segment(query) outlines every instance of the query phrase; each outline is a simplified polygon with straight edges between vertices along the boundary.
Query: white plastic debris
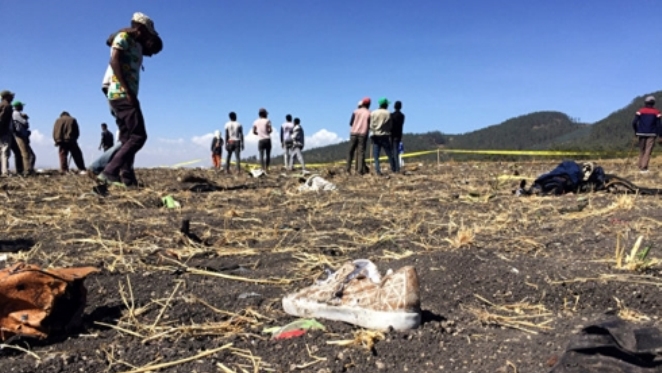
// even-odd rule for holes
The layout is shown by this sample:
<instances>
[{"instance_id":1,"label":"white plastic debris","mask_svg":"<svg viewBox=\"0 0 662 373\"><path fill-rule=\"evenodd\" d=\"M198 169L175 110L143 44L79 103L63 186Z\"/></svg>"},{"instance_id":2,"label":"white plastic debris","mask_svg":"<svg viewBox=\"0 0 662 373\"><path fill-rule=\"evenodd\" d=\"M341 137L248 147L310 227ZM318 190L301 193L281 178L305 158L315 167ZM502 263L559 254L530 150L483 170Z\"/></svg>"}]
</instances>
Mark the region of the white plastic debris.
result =
<instances>
[{"instance_id":1,"label":"white plastic debris","mask_svg":"<svg viewBox=\"0 0 662 373\"><path fill-rule=\"evenodd\" d=\"M318 175L313 175L306 180L304 184L303 184L297 189L300 191L331 191L337 189L336 185L326 180Z\"/></svg>"}]
</instances>

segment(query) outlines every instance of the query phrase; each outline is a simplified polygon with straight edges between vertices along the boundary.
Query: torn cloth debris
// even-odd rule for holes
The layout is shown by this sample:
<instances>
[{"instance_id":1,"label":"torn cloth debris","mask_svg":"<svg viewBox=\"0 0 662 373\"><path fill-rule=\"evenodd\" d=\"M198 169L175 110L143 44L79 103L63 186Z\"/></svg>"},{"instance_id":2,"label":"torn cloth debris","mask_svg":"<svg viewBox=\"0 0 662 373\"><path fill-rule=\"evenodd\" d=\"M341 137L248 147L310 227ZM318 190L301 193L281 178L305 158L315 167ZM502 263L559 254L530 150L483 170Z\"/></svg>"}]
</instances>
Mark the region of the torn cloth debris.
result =
<instances>
[{"instance_id":1,"label":"torn cloth debris","mask_svg":"<svg viewBox=\"0 0 662 373\"><path fill-rule=\"evenodd\" d=\"M10 267L0 270L0 341L4 341L15 335L42 338L48 337L52 332L65 331L77 326L82 320L82 316L86 301L87 292L83 282L87 275L99 271L93 267L41 269L37 266L23 263L18 263Z\"/></svg>"}]
</instances>

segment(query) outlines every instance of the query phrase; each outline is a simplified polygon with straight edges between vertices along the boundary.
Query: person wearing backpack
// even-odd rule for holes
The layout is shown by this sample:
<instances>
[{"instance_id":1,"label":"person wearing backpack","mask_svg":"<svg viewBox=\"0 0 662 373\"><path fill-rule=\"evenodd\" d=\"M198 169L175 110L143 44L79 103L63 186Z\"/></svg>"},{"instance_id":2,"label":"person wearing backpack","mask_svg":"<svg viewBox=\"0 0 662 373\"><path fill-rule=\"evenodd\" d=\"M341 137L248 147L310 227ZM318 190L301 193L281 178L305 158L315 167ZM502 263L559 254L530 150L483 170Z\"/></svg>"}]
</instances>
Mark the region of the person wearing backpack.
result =
<instances>
[{"instance_id":1,"label":"person wearing backpack","mask_svg":"<svg viewBox=\"0 0 662 373\"><path fill-rule=\"evenodd\" d=\"M640 109L636 112L632 124L635 135L638 139L640 153L638 163L638 167L641 173L648 173L648 166L656 138L662 134L661 118L662 114L659 110L655 108L655 97L649 96L644 99L644 107Z\"/></svg>"},{"instance_id":2,"label":"person wearing backpack","mask_svg":"<svg viewBox=\"0 0 662 373\"><path fill-rule=\"evenodd\" d=\"M300 119L295 117L291 135L292 141L292 151L291 155L289 159L288 169L293 171L294 161L295 156L301 165L303 174L306 172L304 160L302 154L302 150L305 144L305 138L303 129L300 123Z\"/></svg>"},{"instance_id":3,"label":"person wearing backpack","mask_svg":"<svg viewBox=\"0 0 662 373\"><path fill-rule=\"evenodd\" d=\"M31 148L29 139L31 134L28 121L29 117L24 111L23 113L24 103L20 101L16 101L12 104L14 108L12 119L14 138L21 154L15 154L16 157L21 157L22 171L25 176L34 174L35 156L35 154ZM17 174L19 171L17 168Z\"/></svg>"},{"instance_id":4,"label":"person wearing backpack","mask_svg":"<svg viewBox=\"0 0 662 373\"><path fill-rule=\"evenodd\" d=\"M212 159L213 167L217 170L219 170L221 166L222 160L223 143L223 139L219 130L215 130L214 137L212 140L211 147Z\"/></svg>"}]
</instances>

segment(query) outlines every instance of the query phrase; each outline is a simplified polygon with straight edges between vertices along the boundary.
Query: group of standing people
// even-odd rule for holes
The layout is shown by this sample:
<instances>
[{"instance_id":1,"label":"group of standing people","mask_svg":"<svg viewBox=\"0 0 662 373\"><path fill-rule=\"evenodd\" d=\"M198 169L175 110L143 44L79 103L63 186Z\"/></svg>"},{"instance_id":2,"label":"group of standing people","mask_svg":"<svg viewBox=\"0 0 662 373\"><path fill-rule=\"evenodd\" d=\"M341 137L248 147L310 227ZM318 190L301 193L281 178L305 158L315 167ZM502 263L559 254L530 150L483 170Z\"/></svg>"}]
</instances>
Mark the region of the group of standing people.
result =
<instances>
[{"instance_id":1,"label":"group of standing people","mask_svg":"<svg viewBox=\"0 0 662 373\"><path fill-rule=\"evenodd\" d=\"M305 138L300 118L292 118L291 114L287 114L285 123L281 126L280 137L280 142L284 152L284 164L287 170L293 170L296 157L305 173L305 167L302 151L305 145ZM261 167L267 173L271 162L272 141L271 136L274 131L266 109L262 108L258 112L258 118L254 121L251 131L258 139L259 158ZM231 156L235 154L237 173L241 170L240 160L241 156L240 152L244 150L244 138L242 125L238 122L236 113L232 112L228 115L230 120L225 125L225 147L227 154L224 168L225 172L230 173ZM220 169L224 142L220 131L216 130L211 145L212 162L215 169Z\"/></svg>"},{"instance_id":2,"label":"group of standing people","mask_svg":"<svg viewBox=\"0 0 662 373\"><path fill-rule=\"evenodd\" d=\"M387 157L392 173L400 172L400 163L397 157L402 139L405 116L401 111L403 104L399 101L394 102L394 113L388 112L389 100L382 97L378 102L379 108L370 112L371 99L367 97L358 102L358 108L354 111L350 120L350 131L349 152L347 161L346 172L351 173L353 159L356 157L355 172L362 175L369 172L365 160L369 133L372 143L375 174L382 175L379 157L383 148Z\"/></svg>"},{"instance_id":3,"label":"group of standing people","mask_svg":"<svg viewBox=\"0 0 662 373\"><path fill-rule=\"evenodd\" d=\"M29 125L29 116L23 111L25 104L20 101L14 101L15 95L13 92L6 90L0 92L0 175L4 177L9 175L9 158L13 152L15 159L16 174L29 175L36 173L34 169L36 158L34 153L30 145L30 139L31 131Z\"/></svg>"}]
</instances>

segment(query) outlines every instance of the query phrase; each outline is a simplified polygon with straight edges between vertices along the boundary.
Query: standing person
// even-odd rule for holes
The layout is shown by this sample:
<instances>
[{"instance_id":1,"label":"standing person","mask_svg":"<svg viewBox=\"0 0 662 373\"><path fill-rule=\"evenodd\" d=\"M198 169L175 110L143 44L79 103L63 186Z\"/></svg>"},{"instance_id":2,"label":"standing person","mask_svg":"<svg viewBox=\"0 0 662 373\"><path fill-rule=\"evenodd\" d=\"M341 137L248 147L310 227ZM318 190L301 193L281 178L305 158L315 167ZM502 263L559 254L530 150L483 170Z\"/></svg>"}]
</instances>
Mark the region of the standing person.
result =
<instances>
[{"instance_id":1,"label":"standing person","mask_svg":"<svg viewBox=\"0 0 662 373\"><path fill-rule=\"evenodd\" d=\"M109 163L97 177L102 182L107 184L120 182L125 185L137 185L133 167L136 153L144 146L147 136L143 114L137 97L139 88L140 72L144 55L143 50L149 41L157 39L160 47L151 54L157 54L162 49L162 43L154 27L154 22L144 14L138 12L133 15L130 28L121 30L114 37L111 47L110 67L113 73L107 95L111 108L115 115L120 132L120 140L122 144Z\"/></svg>"},{"instance_id":2,"label":"standing person","mask_svg":"<svg viewBox=\"0 0 662 373\"><path fill-rule=\"evenodd\" d=\"M102 123L101 126L102 132L101 137L101 141L98 149L103 151L106 152L106 151L114 146L114 139L113 134L109 131L106 123Z\"/></svg>"},{"instance_id":3,"label":"standing person","mask_svg":"<svg viewBox=\"0 0 662 373\"><path fill-rule=\"evenodd\" d=\"M14 98L14 93L7 90L0 91L0 176L9 176L9 159L13 137L11 129L12 125L13 110L11 104Z\"/></svg>"},{"instance_id":4,"label":"standing person","mask_svg":"<svg viewBox=\"0 0 662 373\"><path fill-rule=\"evenodd\" d=\"M31 134L29 127L29 116L23 112L24 104L20 101L16 101L13 103L14 109L12 121L13 125L14 139L20 151L22 171L25 176L34 174L34 167L36 159L35 155L31 147L29 138ZM15 157L19 157L18 153ZM17 174L19 171L17 168Z\"/></svg>"},{"instance_id":5,"label":"standing person","mask_svg":"<svg viewBox=\"0 0 662 373\"><path fill-rule=\"evenodd\" d=\"M284 165L286 169L291 170L289 166L292 162L291 163L293 141L292 140L292 130L294 126L292 122L292 117L289 113L286 116L286 122L282 124L280 134L280 138L281 146L284 150Z\"/></svg>"},{"instance_id":6,"label":"standing person","mask_svg":"<svg viewBox=\"0 0 662 373\"><path fill-rule=\"evenodd\" d=\"M212 161L214 169L219 170L221 166L222 155L223 145L223 139L219 130L214 131L214 137L211 144Z\"/></svg>"},{"instance_id":7,"label":"standing person","mask_svg":"<svg viewBox=\"0 0 662 373\"><path fill-rule=\"evenodd\" d=\"M399 155L400 153L400 145L402 140L404 123L405 121L405 115L401 112L402 106L401 101L396 101L394 104L395 111L390 115L391 127L391 145L395 160L395 172L400 172L400 168L401 164Z\"/></svg>"},{"instance_id":8,"label":"standing person","mask_svg":"<svg viewBox=\"0 0 662 373\"><path fill-rule=\"evenodd\" d=\"M292 130L292 152L291 156L289 160L288 169L293 171L294 161L295 156L301 165L303 174L306 172L305 165L302 153L305 143L305 138L303 129L300 123L300 119L295 117Z\"/></svg>"},{"instance_id":9,"label":"standing person","mask_svg":"<svg viewBox=\"0 0 662 373\"><path fill-rule=\"evenodd\" d=\"M350 120L350 147L348 156L346 169L347 173L351 173L351 166L356 151L356 161L355 172L356 172L362 175L366 173L365 158L365 153L370 122L371 118L369 109L371 102L370 98L365 97L361 102L361 106L354 111Z\"/></svg>"},{"instance_id":10,"label":"standing person","mask_svg":"<svg viewBox=\"0 0 662 373\"><path fill-rule=\"evenodd\" d=\"M240 154L244 149L244 144L243 129L241 123L237 122L237 116L235 112L230 112L229 117L230 121L225 124L226 152L227 152L225 168L226 173L230 173L230 163L232 154L235 154L236 163L237 165L237 174L241 171Z\"/></svg>"},{"instance_id":11,"label":"standing person","mask_svg":"<svg viewBox=\"0 0 662 373\"><path fill-rule=\"evenodd\" d=\"M79 131L79 126L76 119L71 116L68 112L64 111L56 121L54 125L53 134L53 139L55 143L59 148L60 169L63 174L69 171L68 164L68 156L70 152L76 166L81 173L85 173L85 166L82 153L77 143L80 134Z\"/></svg>"},{"instance_id":12,"label":"standing person","mask_svg":"<svg viewBox=\"0 0 662 373\"><path fill-rule=\"evenodd\" d=\"M391 129L390 114L388 110L389 101L385 98L381 98L378 102L380 107L372 112L370 118L370 128L372 132L373 150L373 155L376 175L382 175L380 165L379 156L383 148L388 158L392 173L395 172L395 163L392 151L391 138Z\"/></svg>"},{"instance_id":13,"label":"standing person","mask_svg":"<svg viewBox=\"0 0 662 373\"><path fill-rule=\"evenodd\" d=\"M270 121L268 118L268 113L266 109L262 108L259 111L259 118L254 122L252 132L258 136L258 147L260 162L262 169L267 173L270 163L271 152L272 146L271 140L272 126Z\"/></svg>"},{"instance_id":14,"label":"standing person","mask_svg":"<svg viewBox=\"0 0 662 373\"><path fill-rule=\"evenodd\" d=\"M635 115L632 125L639 144L640 154L638 164L640 172L644 173L648 172L648 166L652 151L655 143L655 139L662 134L661 117L661 112L655 108L655 97L649 96L645 98L644 107L638 110Z\"/></svg>"}]
</instances>

